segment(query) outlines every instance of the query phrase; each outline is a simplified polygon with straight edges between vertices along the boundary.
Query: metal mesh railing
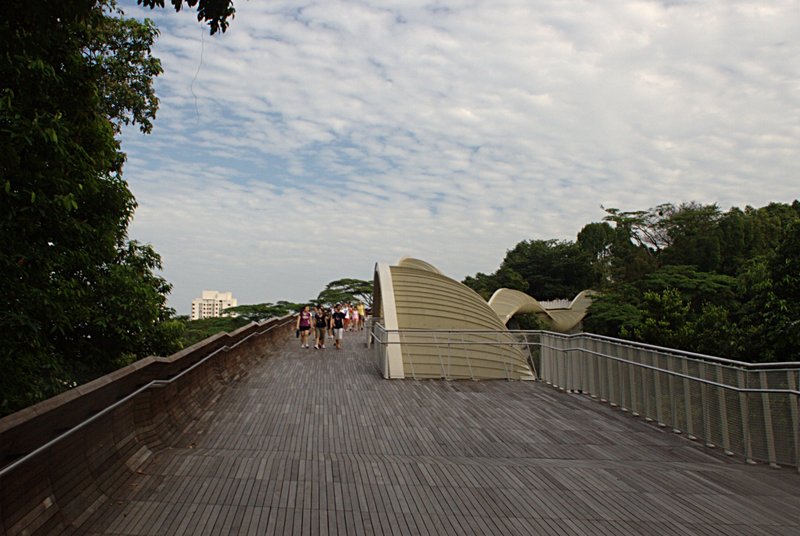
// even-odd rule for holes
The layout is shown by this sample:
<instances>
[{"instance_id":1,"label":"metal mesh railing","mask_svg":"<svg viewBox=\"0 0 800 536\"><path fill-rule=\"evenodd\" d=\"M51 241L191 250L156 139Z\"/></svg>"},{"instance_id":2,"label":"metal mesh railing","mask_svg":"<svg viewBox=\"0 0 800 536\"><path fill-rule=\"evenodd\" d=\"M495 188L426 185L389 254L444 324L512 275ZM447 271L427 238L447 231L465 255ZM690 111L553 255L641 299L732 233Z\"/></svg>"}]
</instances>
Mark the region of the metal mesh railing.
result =
<instances>
[{"instance_id":1,"label":"metal mesh railing","mask_svg":"<svg viewBox=\"0 0 800 536\"><path fill-rule=\"evenodd\" d=\"M387 378L387 349L392 343L401 346L405 377L417 378L476 379L481 354L489 355L499 346L512 346L521 353L539 379L562 389L590 395L619 408L728 453L742 455L749 463L757 461L800 468L800 363L753 364L589 334L567 335L542 331L400 330L389 332L377 321L369 331L377 368ZM511 379L512 362L493 377Z\"/></svg>"},{"instance_id":2,"label":"metal mesh railing","mask_svg":"<svg viewBox=\"0 0 800 536\"><path fill-rule=\"evenodd\" d=\"M388 347L393 346L399 348L404 376L415 379L438 378L451 380L468 379L533 379L530 354L531 344L524 334L520 335L514 332L487 330L437 330L417 329L387 330L378 322L371 326L371 339L376 365L384 377L388 377Z\"/></svg>"},{"instance_id":3,"label":"metal mesh railing","mask_svg":"<svg viewBox=\"0 0 800 536\"><path fill-rule=\"evenodd\" d=\"M589 394L620 408L701 441L710 446L718 446L730 454L741 454L749 461L761 461L776 465L800 467L800 363L751 364L587 334L565 335L541 332L541 379L559 388Z\"/></svg>"}]
</instances>

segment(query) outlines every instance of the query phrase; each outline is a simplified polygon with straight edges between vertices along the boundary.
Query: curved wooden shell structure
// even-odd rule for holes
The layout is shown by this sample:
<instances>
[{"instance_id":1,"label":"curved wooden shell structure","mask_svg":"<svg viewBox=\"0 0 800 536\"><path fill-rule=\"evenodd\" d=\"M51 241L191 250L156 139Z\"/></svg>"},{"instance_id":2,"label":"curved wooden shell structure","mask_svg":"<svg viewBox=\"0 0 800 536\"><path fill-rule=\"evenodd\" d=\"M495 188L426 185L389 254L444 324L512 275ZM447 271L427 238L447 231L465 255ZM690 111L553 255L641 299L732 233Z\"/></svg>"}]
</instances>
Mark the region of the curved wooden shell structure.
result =
<instances>
[{"instance_id":1,"label":"curved wooden shell structure","mask_svg":"<svg viewBox=\"0 0 800 536\"><path fill-rule=\"evenodd\" d=\"M418 259L404 257L396 265L376 264L374 286L373 315L381 318L388 333L388 377L397 377L469 379L534 379L527 361L527 353L480 295L465 285L444 275L432 265Z\"/></svg>"},{"instance_id":2,"label":"curved wooden shell structure","mask_svg":"<svg viewBox=\"0 0 800 536\"><path fill-rule=\"evenodd\" d=\"M584 318L591 303L591 291L585 290L579 293L572 301L567 308L547 309L537 300L525 293L511 289L503 288L496 291L489 300L489 305L496 313L504 325L517 313L534 313L547 324L549 329L566 334L577 327Z\"/></svg>"}]
</instances>

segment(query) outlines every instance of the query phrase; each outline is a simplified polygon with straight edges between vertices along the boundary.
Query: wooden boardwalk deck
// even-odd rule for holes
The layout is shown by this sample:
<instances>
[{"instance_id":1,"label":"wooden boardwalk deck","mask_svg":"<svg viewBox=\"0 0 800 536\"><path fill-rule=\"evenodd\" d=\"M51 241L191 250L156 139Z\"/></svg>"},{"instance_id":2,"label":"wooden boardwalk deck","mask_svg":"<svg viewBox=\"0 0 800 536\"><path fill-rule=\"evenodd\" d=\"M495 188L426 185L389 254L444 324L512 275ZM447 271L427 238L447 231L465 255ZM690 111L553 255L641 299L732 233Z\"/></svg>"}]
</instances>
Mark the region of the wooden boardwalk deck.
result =
<instances>
[{"instance_id":1,"label":"wooden boardwalk deck","mask_svg":"<svg viewBox=\"0 0 800 536\"><path fill-rule=\"evenodd\" d=\"M471 534L602 535L629 534L676 535L800 535L800 477L793 471L738 464L691 442L581 396L564 394L534 382L383 381L378 375L363 344L364 334L347 334L344 350L300 350L293 339L279 356L263 360L246 377L229 387L181 437L177 444L152 456L114 500L102 505L81 527L89 534L161 535L166 534L320 534L341 535Z\"/></svg>"}]
</instances>

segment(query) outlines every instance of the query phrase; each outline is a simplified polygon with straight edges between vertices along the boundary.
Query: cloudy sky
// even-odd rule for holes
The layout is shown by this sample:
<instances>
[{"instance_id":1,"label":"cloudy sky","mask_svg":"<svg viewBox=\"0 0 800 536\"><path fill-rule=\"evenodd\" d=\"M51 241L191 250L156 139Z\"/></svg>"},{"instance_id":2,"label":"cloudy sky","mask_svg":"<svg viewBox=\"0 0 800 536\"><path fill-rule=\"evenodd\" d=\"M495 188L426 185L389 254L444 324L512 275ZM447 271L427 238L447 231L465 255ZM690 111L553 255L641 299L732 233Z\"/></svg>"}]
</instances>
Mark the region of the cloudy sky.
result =
<instances>
[{"instance_id":1,"label":"cloudy sky","mask_svg":"<svg viewBox=\"0 0 800 536\"><path fill-rule=\"evenodd\" d=\"M371 279L374 263L410 255L424 259L454 278L496 270L507 249L526 239L573 239L584 224L603 219L602 206L642 210L664 202L718 203L721 208L791 201L800 194L800 1L735 1L409 0L235 1L237 14L226 34L210 37L191 12L143 11L131 0L122 0L127 15L152 17L162 31L154 51L166 69L155 85L161 102L153 134L145 136L132 129L124 132L125 176L139 204L129 236L152 245L164 257L164 276L175 285L169 303L184 315L203 288L233 292L240 304L313 298L330 281L344 277Z\"/></svg>"}]
</instances>

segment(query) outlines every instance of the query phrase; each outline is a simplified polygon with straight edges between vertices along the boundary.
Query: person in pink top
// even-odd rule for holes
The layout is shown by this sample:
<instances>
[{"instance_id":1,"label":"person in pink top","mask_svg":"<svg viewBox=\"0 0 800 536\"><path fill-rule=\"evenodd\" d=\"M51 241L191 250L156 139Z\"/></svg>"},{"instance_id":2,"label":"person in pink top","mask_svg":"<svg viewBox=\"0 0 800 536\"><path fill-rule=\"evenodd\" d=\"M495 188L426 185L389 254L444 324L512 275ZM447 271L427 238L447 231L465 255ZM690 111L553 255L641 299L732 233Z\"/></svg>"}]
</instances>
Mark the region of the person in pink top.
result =
<instances>
[{"instance_id":1,"label":"person in pink top","mask_svg":"<svg viewBox=\"0 0 800 536\"><path fill-rule=\"evenodd\" d=\"M311 327L311 320L312 316L308 305L305 305L298 316L297 323L297 330L301 339L301 348L309 348L308 339Z\"/></svg>"}]
</instances>

